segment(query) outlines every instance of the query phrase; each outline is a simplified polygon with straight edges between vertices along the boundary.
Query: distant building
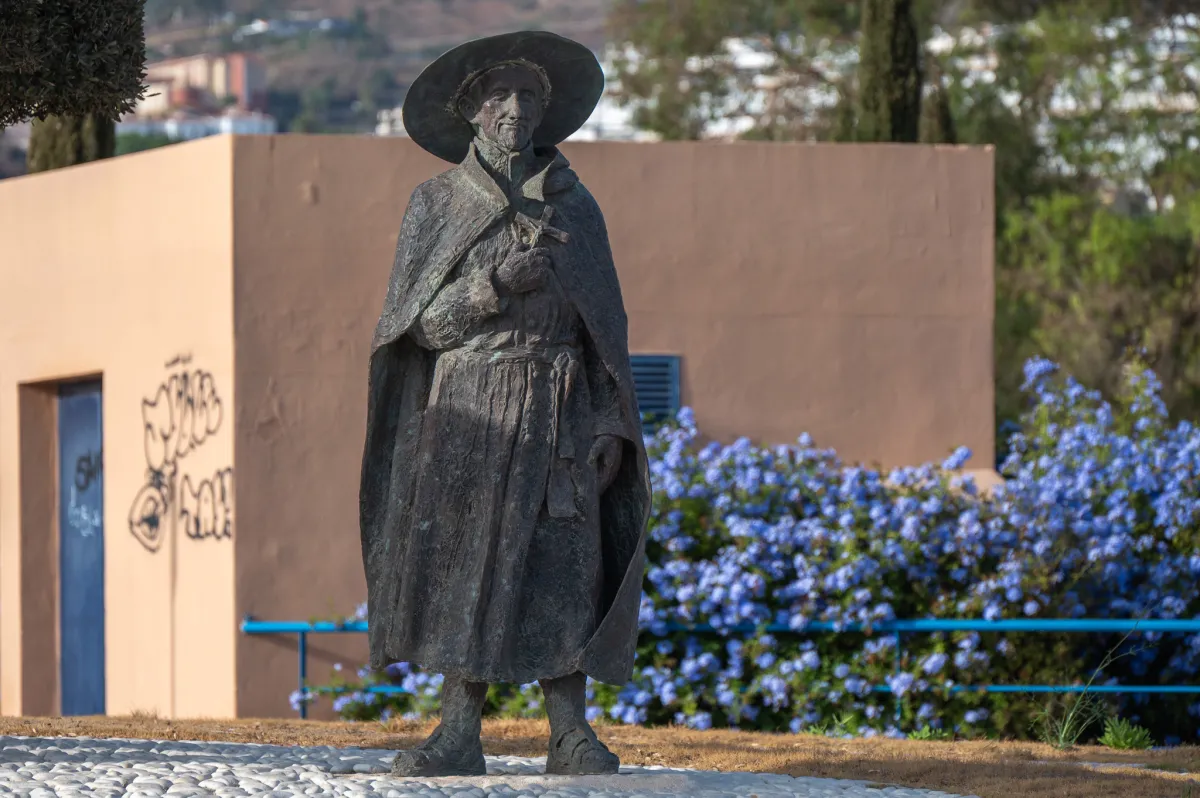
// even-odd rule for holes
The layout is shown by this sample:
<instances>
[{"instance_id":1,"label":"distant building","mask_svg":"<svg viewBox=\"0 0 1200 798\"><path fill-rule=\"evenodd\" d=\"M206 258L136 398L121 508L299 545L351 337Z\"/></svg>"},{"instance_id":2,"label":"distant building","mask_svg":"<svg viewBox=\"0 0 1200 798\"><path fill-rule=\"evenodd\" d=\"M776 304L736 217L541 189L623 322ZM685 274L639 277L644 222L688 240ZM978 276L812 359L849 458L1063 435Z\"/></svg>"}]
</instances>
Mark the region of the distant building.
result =
<instances>
[{"instance_id":1,"label":"distant building","mask_svg":"<svg viewBox=\"0 0 1200 798\"><path fill-rule=\"evenodd\" d=\"M265 110L267 88L266 65L259 56L248 53L231 53L218 55L205 54L157 62L147 66L148 96L138 104L135 115L139 117L152 117L163 116L177 109L213 112L229 106L245 112Z\"/></svg>"},{"instance_id":2,"label":"distant building","mask_svg":"<svg viewBox=\"0 0 1200 798\"><path fill-rule=\"evenodd\" d=\"M346 19L327 17L316 18L314 14L296 11L292 13L288 19L257 19L237 29L233 35L234 42L240 42L260 37L291 38L307 33L339 34L348 32L354 29L354 24Z\"/></svg>"},{"instance_id":3,"label":"distant building","mask_svg":"<svg viewBox=\"0 0 1200 798\"><path fill-rule=\"evenodd\" d=\"M148 96L140 101L135 111L118 122L117 134L164 135L174 140L189 140L222 134L271 134L277 131L276 120L265 113L267 84L265 63L257 55L245 53L205 54L162 61L147 65Z\"/></svg>"},{"instance_id":4,"label":"distant building","mask_svg":"<svg viewBox=\"0 0 1200 798\"><path fill-rule=\"evenodd\" d=\"M201 115L178 111L164 118L127 118L117 123L117 134L164 135L174 140L192 140L209 136L225 134L246 135L261 135L277 133L277 122L271 115L255 112L242 112L231 110L221 114Z\"/></svg>"},{"instance_id":5,"label":"distant building","mask_svg":"<svg viewBox=\"0 0 1200 798\"><path fill-rule=\"evenodd\" d=\"M618 105L612 95L606 92L589 118L581 128L568 138L572 141L653 141L659 138L656 134L639 129L633 124L631 111Z\"/></svg>"},{"instance_id":6,"label":"distant building","mask_svg":"<svg viewBox=\"0 0 1200 798\"><path fill-rule=\"evenodd\" d=\"M377 114L377 123L375 129L375 134L379 136L397 136L408 137L402 121L401 105L394 108L381 110Z\"/></svg>"}]
</instances>

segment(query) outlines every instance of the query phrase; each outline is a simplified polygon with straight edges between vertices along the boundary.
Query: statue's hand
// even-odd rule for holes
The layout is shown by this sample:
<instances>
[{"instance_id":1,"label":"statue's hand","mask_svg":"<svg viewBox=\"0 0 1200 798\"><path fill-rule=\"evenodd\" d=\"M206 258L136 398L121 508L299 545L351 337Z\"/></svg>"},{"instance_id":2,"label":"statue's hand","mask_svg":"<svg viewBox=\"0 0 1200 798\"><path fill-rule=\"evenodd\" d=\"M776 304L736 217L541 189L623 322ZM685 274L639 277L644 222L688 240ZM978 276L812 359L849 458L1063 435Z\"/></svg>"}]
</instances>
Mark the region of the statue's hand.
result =
<instances>
[{"instance_id":1,"label":"statue's hand","mask_svg":"<svg viewBox=\"0 0 1200 798\"><path fill-rule=\"evenodd\" d=\"M495 275L496 284L504 293L515 294L526 293L540 288L548 278L551 263L549 250L543 247L514 250L497 269Z\"/></svg>"},{"instance_id":2,"label":"statue's hand","mask_svg":"<svg viewBox=\"0 0 1200 798\"><path fill-rule=\"evenodd\" d=\"M600 493L605 492L615 479L621 464L623 443L619 436L605 434L597 436L591 450L588 461L597 471Z\"/></svg>"}]
</instances>

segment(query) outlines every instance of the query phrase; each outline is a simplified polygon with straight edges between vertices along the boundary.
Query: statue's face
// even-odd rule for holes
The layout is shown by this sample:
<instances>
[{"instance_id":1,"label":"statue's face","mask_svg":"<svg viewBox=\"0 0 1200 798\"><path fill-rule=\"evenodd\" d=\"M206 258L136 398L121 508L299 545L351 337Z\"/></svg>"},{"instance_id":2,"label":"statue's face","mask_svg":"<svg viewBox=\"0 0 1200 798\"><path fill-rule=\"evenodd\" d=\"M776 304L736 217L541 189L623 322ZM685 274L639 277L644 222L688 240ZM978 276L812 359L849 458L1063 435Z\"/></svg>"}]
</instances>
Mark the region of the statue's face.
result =
<instances>
[{"instance_id":1,"label":"statue's face","mask_svg":"<svg viewBox=\"0 0 1200 798\"><path fill-rule=\"evenodd\" d=\"M519 66L503 66L485 73L468 94L460 111L478 130L480 136L510 151L522 150L530 143L535 129L543 117L543 90L541 82L530 70Z\"/></svg>"}]
</instances>

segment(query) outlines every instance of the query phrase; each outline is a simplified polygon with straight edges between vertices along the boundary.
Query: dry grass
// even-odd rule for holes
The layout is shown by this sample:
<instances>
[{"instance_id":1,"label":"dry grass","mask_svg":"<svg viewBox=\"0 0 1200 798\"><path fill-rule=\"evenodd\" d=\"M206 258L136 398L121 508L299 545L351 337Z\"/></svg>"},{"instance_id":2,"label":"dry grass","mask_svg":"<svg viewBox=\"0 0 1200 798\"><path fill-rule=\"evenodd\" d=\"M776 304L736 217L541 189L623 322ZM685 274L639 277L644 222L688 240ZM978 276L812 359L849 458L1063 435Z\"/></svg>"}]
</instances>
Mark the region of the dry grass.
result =
<instances>
[{"instance_id":1,"label":"dry grass","mask_svg":"<svg viewBox=\"0 0 1200 798\"><path fill-rule=\"evenodd\" d=\"M992 798L1181 798L1200 794L1200 776L1181 775L1179 771L1200 772L1200 748L1184 747L1161 751L1117 752L1097 747L1082 747L1065 753L1032 743L835 740L820 737L608 726L600 733L626 764L655 764L731 771L740 770L838 778L852 778ZM0 735L125 737L147 739L208 740L297 745L319 745L400 748L421 740L432 725L394 722L383 724L276 720L221 720L171 721L142 714L131 718L0 718ZM548 728L543 721L486 721L483 742L488 754L543 755ZM1084 765L1091 762L1147 766L1097 770Z\"/></svg>"}]
</instances>

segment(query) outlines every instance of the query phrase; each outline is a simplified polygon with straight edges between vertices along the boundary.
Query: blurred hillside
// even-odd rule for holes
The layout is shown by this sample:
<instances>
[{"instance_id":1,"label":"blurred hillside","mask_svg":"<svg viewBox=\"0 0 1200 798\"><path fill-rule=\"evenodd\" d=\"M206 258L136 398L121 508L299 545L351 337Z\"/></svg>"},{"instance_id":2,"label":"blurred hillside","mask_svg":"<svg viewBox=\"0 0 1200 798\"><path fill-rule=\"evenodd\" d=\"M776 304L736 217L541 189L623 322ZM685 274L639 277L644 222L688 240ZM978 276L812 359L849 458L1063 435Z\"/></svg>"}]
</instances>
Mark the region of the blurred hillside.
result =
<instances>
[{"instance_id":1,"label":"blurred hillside","mask_svg":"<svg viewBox=\"0 0 1200 798\"><path fill-rule=\"evenodd\" d=\"M576 39L598 51L605 43L606 16L612 0L147 0L147 47L150 62L205 52L255 51L268 62L269 112L279 120L281 129L344 131L370 129L377 110L397 104L406 87L425 64L451 46L468 39L518 29L548 29Z\"/></svg>"}]
</instances>

